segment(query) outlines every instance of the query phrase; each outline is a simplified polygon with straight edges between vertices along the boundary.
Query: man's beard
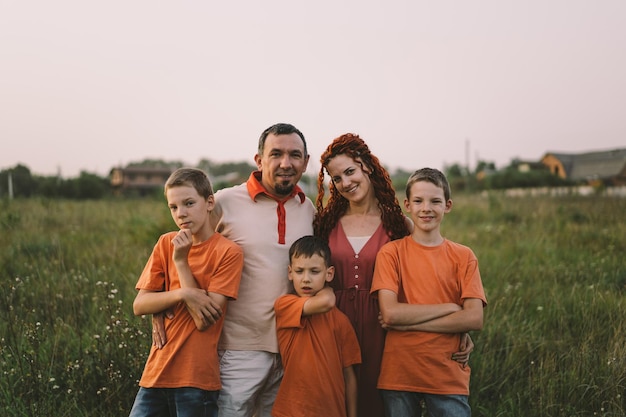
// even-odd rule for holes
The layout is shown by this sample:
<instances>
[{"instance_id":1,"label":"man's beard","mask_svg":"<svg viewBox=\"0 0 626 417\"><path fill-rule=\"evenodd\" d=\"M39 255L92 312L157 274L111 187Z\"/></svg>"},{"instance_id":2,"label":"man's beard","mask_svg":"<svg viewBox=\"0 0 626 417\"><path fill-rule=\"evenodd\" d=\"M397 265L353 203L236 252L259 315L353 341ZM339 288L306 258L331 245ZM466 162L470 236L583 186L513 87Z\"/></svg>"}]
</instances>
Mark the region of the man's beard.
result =
<instances>
[{"instance_id":1,"label":"man's beard","mask_svg":"<svg viewBox=\"0 0 626 417\"><path fill-rule=\"evenodd\" d=\"M279 195L283 196L287 196L291 194L295 187L295 185L291 183L287 182L285 183L276 183L275 186L275 192Z\"/></svg>"}]
</instances>

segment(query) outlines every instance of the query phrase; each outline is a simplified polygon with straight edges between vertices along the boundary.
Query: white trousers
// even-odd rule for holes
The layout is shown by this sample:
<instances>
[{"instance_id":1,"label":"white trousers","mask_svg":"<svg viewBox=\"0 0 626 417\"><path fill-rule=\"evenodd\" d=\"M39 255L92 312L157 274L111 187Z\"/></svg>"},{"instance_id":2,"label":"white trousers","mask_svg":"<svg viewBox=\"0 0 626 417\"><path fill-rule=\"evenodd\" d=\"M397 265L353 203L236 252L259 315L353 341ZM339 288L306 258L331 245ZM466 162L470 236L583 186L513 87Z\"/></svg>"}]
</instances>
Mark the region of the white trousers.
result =
<instances>
[{"instance_id":1,"label":"white trousers","mask_svg":"<svg viewBox=\"0 0 626 417\"><path fill-rule=\"evenodd\" d=\"M248 351L226 350L218 352L220 357L220 372L222 388L218 399L219 417L270 417L273 406L283 374L283 369L279 354L262 351Z\"/></svg>"}]
</instances>

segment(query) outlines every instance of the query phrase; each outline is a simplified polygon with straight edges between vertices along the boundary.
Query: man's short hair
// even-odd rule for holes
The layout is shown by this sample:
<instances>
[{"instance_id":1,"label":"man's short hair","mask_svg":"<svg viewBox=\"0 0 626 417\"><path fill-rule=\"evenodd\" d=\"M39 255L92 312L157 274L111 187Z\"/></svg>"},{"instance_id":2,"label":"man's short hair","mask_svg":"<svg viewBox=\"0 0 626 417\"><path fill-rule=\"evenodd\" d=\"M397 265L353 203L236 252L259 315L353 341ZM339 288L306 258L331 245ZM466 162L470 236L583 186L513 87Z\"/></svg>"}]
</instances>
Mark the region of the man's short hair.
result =
<instances>
[{"instance_id":1,"label":"man's short hair","mask_svg":"<svg viewBox=\"0 0 626 417\"><path fill-rule=\"evenodd\" d=\"M301 131L294 126L290 124L284 123L275 124L264 130L259 139L258 146L258 155L263 155L264 147L267 136L271 134L276 135L286 135L290 134L295 133L301 138L304 146L304 156L308 156L306 141Z\"/></svg>"}]
</instances>

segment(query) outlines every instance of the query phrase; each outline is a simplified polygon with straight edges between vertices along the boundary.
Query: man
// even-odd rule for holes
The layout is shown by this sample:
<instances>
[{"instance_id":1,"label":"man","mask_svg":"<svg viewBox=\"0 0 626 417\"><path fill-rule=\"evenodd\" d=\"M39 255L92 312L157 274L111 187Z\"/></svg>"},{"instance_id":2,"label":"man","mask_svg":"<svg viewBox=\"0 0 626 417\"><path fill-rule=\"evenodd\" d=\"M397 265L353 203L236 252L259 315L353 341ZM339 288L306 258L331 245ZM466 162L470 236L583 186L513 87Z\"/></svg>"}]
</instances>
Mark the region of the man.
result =
<instances>
[{"instance_id":1,"label":"man","mask_svg":"<svg viewBox=\"0 0 626 417\"><path fill-rule=\"evenodd\" d=\"M288 276L289 246L299 238L313 233L312 224L315 208L297 184L306 170L309 159L305 138L299 130L290 124L276 124L265 130L260 136L257 153L254 158L258 168L245 183L218 191L215 196L216 205L210 216L217 232L240 245L244 252L244 265L238 299L229 303L220 343L222 389L219 398L219 417L269 416L279 387L283 372L278 349L273 306L275 299L291 290Z\"/></svg>"}]
</instances>

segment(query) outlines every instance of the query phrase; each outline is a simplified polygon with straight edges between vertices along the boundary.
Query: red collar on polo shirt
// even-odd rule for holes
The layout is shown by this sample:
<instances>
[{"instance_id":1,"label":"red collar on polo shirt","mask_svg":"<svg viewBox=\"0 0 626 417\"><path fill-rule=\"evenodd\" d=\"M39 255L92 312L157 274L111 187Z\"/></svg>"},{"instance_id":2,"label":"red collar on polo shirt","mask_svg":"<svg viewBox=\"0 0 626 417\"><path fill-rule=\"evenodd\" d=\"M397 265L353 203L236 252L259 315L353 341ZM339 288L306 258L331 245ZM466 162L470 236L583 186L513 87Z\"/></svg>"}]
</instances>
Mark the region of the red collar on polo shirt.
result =
<instances>
[{"instance_id":1,"label":"red collar on polo shirt","mask_svg":"<svg viewBox=\"0 0 626 417\"><path fill-rule=\"evenodd\" d=\"M278 244L285 244L286 222L286 214L284 206L285 201L296 196L299 197L301 204L305 202L305 195L301 188L297 185L296 185L291 193L287 197L280 200L268 193L261 182L261 171L253 171L251 174L247 182L247 189L251 198L255 201L259 194L263 194L277 202L278 230Z\"/></svg>"}]
</instances>

